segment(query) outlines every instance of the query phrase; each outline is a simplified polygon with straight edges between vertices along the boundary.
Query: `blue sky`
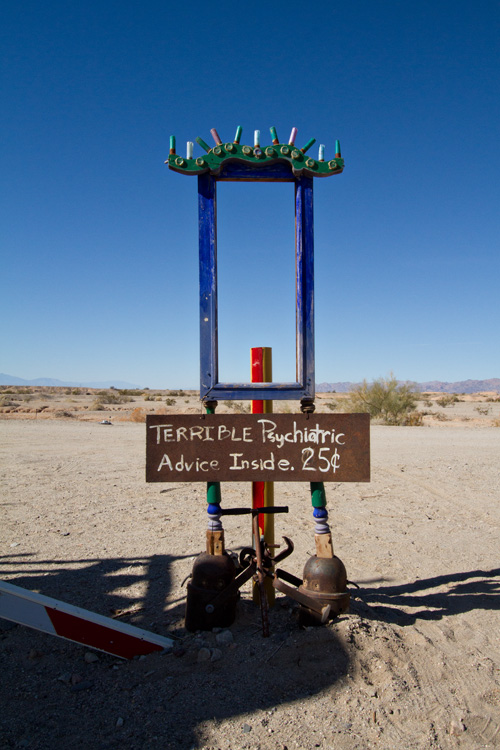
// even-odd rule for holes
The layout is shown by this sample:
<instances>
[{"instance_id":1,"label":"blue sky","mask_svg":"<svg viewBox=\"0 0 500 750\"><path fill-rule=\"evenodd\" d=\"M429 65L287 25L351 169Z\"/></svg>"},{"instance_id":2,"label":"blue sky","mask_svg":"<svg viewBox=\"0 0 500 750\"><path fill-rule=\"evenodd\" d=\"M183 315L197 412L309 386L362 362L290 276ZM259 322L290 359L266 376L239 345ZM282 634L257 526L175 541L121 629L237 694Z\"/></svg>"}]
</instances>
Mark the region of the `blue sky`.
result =
<instances>
[{"instance_id":1,"label":"blue sky","mask_svg":"<svg viewBox=\"0 0 500 750\"><path fill-rule=\"evenodd\" d=\"M2 132L0 154L3 178L0 371L25 378L50 377L74 381L123 380L149 387L199 388L197 180L172 173L165 165L171 133L176 135L179 152L198 135L211 144L210 128L216 127L224 141L233 139L236 125L243 125L243 142L252 143L254 129L261 129L263 144L270 143L269 127L275 125L283 142L296 125L299 145L314 136L331 156L338 137L346 164L344 174L315 182L316 382L370 379L393 372L399 378L419 381L498 377L500 373L499 333L500 9L499 2L395 1L237 3L101 2L23 1L3 4L0 19ZM294 380L293 197L291 185L224 185L219 190L220 371L222 379L248 380L250 346L273 346L275 380Z\"/></svg>"}]
</instances>

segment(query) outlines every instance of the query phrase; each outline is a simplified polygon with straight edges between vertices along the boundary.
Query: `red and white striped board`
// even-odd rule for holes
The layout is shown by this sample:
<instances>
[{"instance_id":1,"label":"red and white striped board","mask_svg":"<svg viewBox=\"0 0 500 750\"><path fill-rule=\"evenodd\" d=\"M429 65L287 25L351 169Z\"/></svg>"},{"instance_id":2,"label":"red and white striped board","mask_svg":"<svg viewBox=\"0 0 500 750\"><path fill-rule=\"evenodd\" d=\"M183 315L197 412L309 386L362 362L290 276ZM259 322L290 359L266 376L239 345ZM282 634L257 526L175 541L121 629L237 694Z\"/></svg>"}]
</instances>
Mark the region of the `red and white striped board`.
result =
<instances>
[{"instance_id":1,"label":"red and white striped board","mask_svg":"<svg viewBox=\"0 0 500 750\"><path fill-rule=\"evenodd\" d=\"M119 657L127 659L167 649L173 646L172 640L124 623L117 622L109 618L46 596L34 593L4 581L0 581L0 617L52 635L58 636Z\"/></svg>"}]
</instances>

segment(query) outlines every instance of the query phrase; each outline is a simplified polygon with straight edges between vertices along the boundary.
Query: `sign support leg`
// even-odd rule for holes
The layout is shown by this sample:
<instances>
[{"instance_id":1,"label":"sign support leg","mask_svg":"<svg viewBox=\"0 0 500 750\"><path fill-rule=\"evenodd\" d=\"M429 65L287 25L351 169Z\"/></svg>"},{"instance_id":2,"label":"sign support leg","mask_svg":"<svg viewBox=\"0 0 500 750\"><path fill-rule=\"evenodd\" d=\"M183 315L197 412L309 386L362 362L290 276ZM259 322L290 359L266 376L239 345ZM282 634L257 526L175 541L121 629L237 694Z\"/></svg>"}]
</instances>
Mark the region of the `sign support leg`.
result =
<instances>
[{"instance_id":1,"label":"sign support leg","mask_svg":"<svg viewBox=\"0 0 500 750\"><path fill-rule=\"evenodd\" d=\"M272 349L268 347L257 347L251 349L251 383L272 382ZM252 508L274 507L274 482L252 482ZM258 514L259 531L269 546L274 545L274 514ZM252 414L268 414L273 412L273 400L252 400L251 405ZM269 605L273 607L275 600L275 592L270 578L265 583ZM254 601L259 599L258 588L254 585L253 594ZM255 549L260 540L254 539Z\"/></svg>"}]
</instances>

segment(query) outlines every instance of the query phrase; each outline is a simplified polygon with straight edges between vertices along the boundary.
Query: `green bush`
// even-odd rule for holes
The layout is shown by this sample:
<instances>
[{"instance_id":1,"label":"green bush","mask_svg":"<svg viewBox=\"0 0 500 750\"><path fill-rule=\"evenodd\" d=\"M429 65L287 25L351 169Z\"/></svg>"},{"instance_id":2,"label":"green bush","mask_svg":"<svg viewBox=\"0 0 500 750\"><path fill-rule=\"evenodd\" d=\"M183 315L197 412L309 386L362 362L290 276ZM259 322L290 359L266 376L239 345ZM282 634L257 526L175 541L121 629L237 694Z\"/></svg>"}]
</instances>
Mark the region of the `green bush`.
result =
<instances>
[{"instance_id":1,"label":"green bush","mask_svg":"<svg viewBox=\"0 0 500 750\"><path fill-rule=\"evenodd\" d=\"M415 410L416 405L419 394L413 384L399 384L392 372L389 377L377 379L370 384L365 380L351 392L347 403L349 411L369 413L372 418L380 420L383 424L392 425L404 425L409 414Z\"/></svg>"},{"instance_id":2,"label":"green bush","mask_svg":"<svg viewBox=\"0 0 500 750\"><path fill-rule=\"evenodd\" d=\"M120 396L115 394L104 392L100 392L97 396L94 401L95 404L118 404L131 402L134 400L129 396Z\"/></svg>"},{"instance_id":3,"label":"green bush","mask_svg":"<svg viewBox=\"0 0 500 750\"><path fill-rule=\"evenodd\" d=\"M451 405L460 401L457 395L453 394L446 394L436 400L436 403L442 407L445 408Z\"/></svg>"}]
</instances>

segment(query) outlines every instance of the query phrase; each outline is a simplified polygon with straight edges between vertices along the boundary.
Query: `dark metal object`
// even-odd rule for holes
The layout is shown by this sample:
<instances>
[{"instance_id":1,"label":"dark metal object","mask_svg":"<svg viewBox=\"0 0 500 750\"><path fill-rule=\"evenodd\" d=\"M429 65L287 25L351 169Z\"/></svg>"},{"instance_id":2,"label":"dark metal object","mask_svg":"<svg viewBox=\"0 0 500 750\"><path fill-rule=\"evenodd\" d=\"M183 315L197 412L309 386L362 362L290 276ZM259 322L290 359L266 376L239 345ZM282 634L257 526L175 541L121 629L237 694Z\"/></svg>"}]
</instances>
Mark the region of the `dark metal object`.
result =
<instances>
[{"instance_id":1,"label":"dark metal object","mask_svg":"<svg viewBox=\"0 0 500 750\"><path fill-rule=\"evenodd\" d=\"M187 587L187 595L185 621L186 629L190 631L203 630L210 630L214 627L228 627L235 621L236 605L239 594L237 590L225 597L224 607L215 607L211 604L215 598L231 584L235 578L236 567L234 561L228 554L214 555L203 553L196 558L193 567L192 578Z\"/></svg>"},{"instance_id":2,"label":"dark metal object","mask_svg":"<svg viewBox=\"0 0 500 750\"><path fill-rule=\"evenodd\" d=\"M288 512L288 506L279 506L256 509L248 508L225 509L220 512L225 515L237 515L248 514L252 515L254 537L257 541L256 548L244 548L240 553L239 561L242 571L236 576L236 566L232 557L226 553L222 555L200 554L194 562L191 580L188 584L185 621L186 629L192 632L198 630L210 630L216 627L228 627L234 622L236 611L236 604L239 597L239 588L247 581L253 577L259 587L263 634L266 638L269 634L268 603L264 582L267 576L272 577L273 562L284 559L293 552L293 544L289 538L284 537L287 547L274 558L270 555L270 550L262 537L259 541L258 514L270 514Z\"/></svg>"},{"instance_id":3,"label":"dark metal object","mask_svg":"<svg viewBox=\"0 0 500 750\"><path fill-rule=\"evenodd\" d=\"M202 482L247 481L362 482L370 480L369 414L316 414L263 414L147 415L146 478L148 482Z\"/></svg>"},{"instance_id":4,"label":"dark metal object","mask_svg":"<svg viewBox=\"0 0 500 750\"><path fill-rule=\"evenodd\" d=\"M351 595L347 589L347 576L345 567L342 561L336 556L332 558L320 558L312 555L305 565L303 573L303 583L299 588L299 592L306 594L310 600L314 600L330 607L328 619L333 619L342 613L348 610ZM301 624L317 624L317 617L313 607L309 613L307 606L298 613Z\"/></svg>"},{"instance_id":5,"label":"dark metal object","mask_svg":"<svg viewBox=\"0 0 500 750\"><path fill-rule=\"evenodd\" d=\"M343 612L347 611L351 595L347 589L347 577L345 567L341 560L337 557L329 558L320 558L313 556L307 562L305 566L302 580L280 569L276 569L273 587L300 603L299 622L303 625L323 624L330 619L333 619Z\"/></svg>"}]
</instances>

